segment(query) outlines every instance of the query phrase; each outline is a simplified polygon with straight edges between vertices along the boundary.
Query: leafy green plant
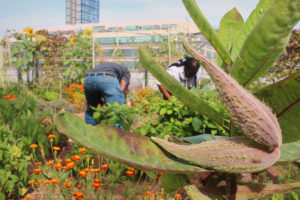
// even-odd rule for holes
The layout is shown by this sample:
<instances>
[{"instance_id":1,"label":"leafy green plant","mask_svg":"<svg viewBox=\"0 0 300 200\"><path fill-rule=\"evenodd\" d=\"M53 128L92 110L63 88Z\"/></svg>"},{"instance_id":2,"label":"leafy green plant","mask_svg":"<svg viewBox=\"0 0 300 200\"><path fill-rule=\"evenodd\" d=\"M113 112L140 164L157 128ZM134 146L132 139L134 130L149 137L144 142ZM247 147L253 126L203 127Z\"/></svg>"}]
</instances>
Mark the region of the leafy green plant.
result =
<instances>
[{"instance_id":1,"label":"leafy green plant","mask_svg":"<svg viewBox=\"0 0 300 200\"><path fill-rule=\"evenodd\" d=\"M125 104L121 105L115 102L114 104L109 104L109 102L106 106L94 108L94 111L93 116L95 119L97 124L104 124L113 126L117 124L121 125L124 129L125 130L129 131L133 122L132 119L132 115L138 113L142 113L137 109L129 107Z\"/></svg>"},{"instance_id":2,"label":"leafy green plant","mask_svg":"<svg viewBox=\"0 0 300 200\"><path fill-rule=\"evenodd\" d=\"M29 179L29 175L26 167L30 164L29 161L31 159L29 155L23 154L22 150L25 144L13 135L15 134L2 125L0 128L0 137L1 141L0 156L0 173L1 177L0 184L0 199L13 199L18 198L24 195L28 190L28 186L27 182Z\"/></svg>"},{"instance_id":3,"label":"leafy green plant","mask_svg":"<svg viewBox=\"0 0 300 200\"><path fill-rule=\"evenodd\" d=\"M167 135L170 135L178 137L183 137L196 136L194 135L209 133L215 135L228 135L225 130L217 126L211 121L207 117L200 115L189 107L187 107L175 97L173 96L167 102L161 98L156 102L151 103L146 101L148 107L148 118L141 126L134 130L135 133L139 133L148 137L153 136L162 138ZM155 119L152 118L156 114L159 116Z\"/></svg>"},{"instance_id":4,"label":"leafy green plant","mask_svg":"<svg viewBox=\"0 0 300 200\"><path fill-rule=\"evenodd\" d=\"M184 40L184 47L189 53L201 62L211 77L230 116L231 122L228 127L224 121L224 116L209 104L174 80L152 57L145 47L140 47L140 61L169 91L186 105L208 118L231 134L243 134L244 136L219 139L208 141L203 141L199 144L188 144L184 141L171 142L157 138L142 137L132 133L114 129L103 125L90 129L77 117L68 113L62 113L56 117L56 125L59 131L83 145L87 146L104 155L128 165L148 171L160 171L178 174L174 175L184 177L177 188L191 184L191 179L185 174L194 174L209 170L214 170L220 174L217 180L212 177L204 182L200 182L197 188L187 190L194 199L200 199L204 196L208 199L219 199L225 196L231 199L251 199L298 188L300 188L300 182L283 184L249 183L237 184L236 174L261 171L271 166L278 161L293 161L299 158L299 148L294 147L300 145L299 124L299 117L296 113L300 113L299 100L299 79L300 75L299 71L281 81L263 88L255 92L255 96L248 91L249 86L269 69L281 53L285 46L293 28L298 22L300 18L299 8L300 4L299 0L261 0L245 22L241 22L240 14L234 9L225 17L230 19L230 24L226 19L222 20L220 28L225 29L220 31L218 35L205 18L194 0L182 0L187 10L202 33L216 50L222 61L218 66L199 53ZM234 41L230 39L233 35L233 30L236 37ZM290 94L288 99L284 96L287 92ZM223 41L231 41L229 45ZM223 181L227 185L218 184ZM236 24L239 28L231 27Z\"/></svg>"}]
</instances>

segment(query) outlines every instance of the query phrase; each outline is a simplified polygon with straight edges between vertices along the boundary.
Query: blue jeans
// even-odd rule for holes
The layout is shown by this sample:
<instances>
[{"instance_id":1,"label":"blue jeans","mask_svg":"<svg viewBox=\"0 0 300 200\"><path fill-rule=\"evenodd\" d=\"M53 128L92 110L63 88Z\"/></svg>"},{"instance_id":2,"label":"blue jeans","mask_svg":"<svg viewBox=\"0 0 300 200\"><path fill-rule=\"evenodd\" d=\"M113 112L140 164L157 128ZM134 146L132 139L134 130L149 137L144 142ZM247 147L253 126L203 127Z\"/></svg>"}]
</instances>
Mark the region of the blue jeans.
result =
<instances>
[{"instance_id":1,"label":"blue jeans","mask_svg":"<svg viewBox=\"0 0 300 200\"><path fill-rule=\"evenodd\" d=\"M125 97L122 91L121 91L118 79L113 77L112 77L100 75L96 76L89 76L85 77L84 82L84 89L87 102L87 107L85 113L85 121L87 124L96 125L96 121L93 117L93 112L94 112L90 107L90 106L97 107L97 105L101 103L101 98L103 98L105 102L104 101L105 104L109 103L112 104L115 102L119 103L120 105L125 103ZM117 127L120 125L114 125Z\"/></svg>"}]
</instances>

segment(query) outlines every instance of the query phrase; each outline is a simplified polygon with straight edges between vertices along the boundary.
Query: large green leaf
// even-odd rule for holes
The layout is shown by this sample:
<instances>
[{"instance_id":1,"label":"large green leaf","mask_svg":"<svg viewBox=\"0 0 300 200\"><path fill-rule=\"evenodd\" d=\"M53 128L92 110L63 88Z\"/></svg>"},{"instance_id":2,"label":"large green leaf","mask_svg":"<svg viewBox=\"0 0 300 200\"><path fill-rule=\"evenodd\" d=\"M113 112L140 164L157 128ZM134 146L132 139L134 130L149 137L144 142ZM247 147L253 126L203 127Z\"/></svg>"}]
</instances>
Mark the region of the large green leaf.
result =
<instances>
[{"instance_id":1,"label":"large green leaf","mask_svg":"<svg viewBox=\"0 0 300 200\"><path fill-rule=\"evenodd\" d=\"M282 132L283 139L283 143L287 143L295 141L300 140L300 80L300 70L287 78L260 90L255 94L258 98L265 102L273 111L276 115L278 119Z\"/></svg>"},{"instance_id":2,"label":"large green leaf","mask_svg":"<svg viewBox=\"0 0 300 200\"><path fill-rule=\"evenodd\" d=\"M281 155L279 160L277 161L280 162L284 162L291 161L300 160L300 140L295 142L284 144L280 147L281 151Z\"/></svg>"},{"instance_id":3,"label":"large green leaf","mask_svg":"<svg viewBox=\"0 0 300 200\"><path fill-rule=\"evenodd\" d=\"M191 92L186 88L180 84L177 80L165 71L161 65L154 60L148 50L143 47L139 47L140 61L142 66L149 70L152 74L160 83L166 87L168 91L169 91L186 105L190 107L201 114L206 116L218 124L222 126L224 121L223 116L205 102L201 100L202 99Z\"/></svg>"},{"instance_id":4,"label":"large green leaf","mask_svg":"<svg viewBox=\"0 0 300 200\"><path fill-rule=\"evenodd\" d=\"M243 44L245 40L248 36L257 22L265 12L270 5L273 0L260 0L256 7L251 13L247 19L245 23L242 27L234 42L234 44L232 48L231 55L232 60L235 60L238 55Z\"/></svg>"},{"instance_id":5,"label":"large green leaf","mask_svg":"<svg viewBox=\"0 0 300 200\"><path fill-rule=\"evenodd\" d=\"M240 30L244 23L244 21L242 17L236 8L233 8L223 16L222 20L221 18L219 33L218 31L218 36L225 47L227 51L228 50L230 52L233 45L233 41L238 37L239 33ZM223 63L220 57L218 55L217 59L219 67L220 66L222 66ZM222 67L222 68L227 69L223 67Z\"/></svg>"},{"instance_id":6,"label":"large green leaf","mask_svg":"<svg viewBox=\"0 0 300 200\"><path fill-rule=\"evenodd\" d=\"M176 191L180 188L188 184L190 184L190 181L187 175L185 174L178 174L162 173L164 174L160 177L160 181L164 189L167 193L170 193Z\"/></svg>"},{"instance_id":7,"label":"large green leaf","mask_svg":"<svg viewBox=\"0 0 300 200\"><path fill-rule=\"evenodd\" d=\"M267 71L281 53L285 46L288 40L293 27L296 25L300 18L300 0L274 0L267 10L258 22L243 44L240 53L234 61L232 69L232 75L240 84L245 86L249 84L259 77L263 73Z\"/></svg>"},{"instance_id":8,"label":"large green leaf","mask_svg":"<svg viewBox=\"0 0 300 200\"><path fill-rule=\"evenodd\" d=\"M182 1L194 22L197 26L201 32L214 48L225 64L226 66L231 64L231 60L230 55L226 48L218 37L216 33L216 32L202 13L195 0L182 0Z\"/></svg>"},{"instance_id":9,"label":"large green leaf","mask_svg":"<svg viewBox=\"0 0 300 200\"><path fill-rule=\"evenodd\" d=\"M55 125L58 131L85 147L106 157L111 159L142 170L149 171L157 171L177 173L195 173L204 171L206 170L178 159L168 153L163 151L156 145L150 141L150 138L112 127L103 125L93 126L85 124L84 120L77 116L68 112L64 112L57 115L55 119Z\"/></svg>"}]
</instances>

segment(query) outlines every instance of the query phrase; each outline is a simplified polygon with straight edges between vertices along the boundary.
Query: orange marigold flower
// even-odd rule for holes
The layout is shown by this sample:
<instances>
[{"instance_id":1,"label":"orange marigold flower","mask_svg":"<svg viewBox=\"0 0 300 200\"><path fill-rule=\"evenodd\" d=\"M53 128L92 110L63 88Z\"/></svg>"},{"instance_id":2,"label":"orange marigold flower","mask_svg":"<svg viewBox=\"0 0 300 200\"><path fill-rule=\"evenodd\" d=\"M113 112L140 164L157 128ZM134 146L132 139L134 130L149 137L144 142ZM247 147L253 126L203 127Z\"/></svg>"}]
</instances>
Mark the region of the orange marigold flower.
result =
<instances>
[{"instance_id":1,"label":"orange marigold flower","mask_svg":"<svg viewBox=\"0 0 300 200\"><path fill-rule=\"evenodd\" d=\"M31 196L26 196L26 197L22 199L24 200L28 200L32 198Z\"/></svg>"},{"instance_id":2,"label":"orange marigold flower","mask_svg":"<svg viewBox=\"0 0 300 200\"><path fill-rule=\"evenodd\" d=\"M58 151L61 150L60 147L54 146L53 149L54 151Z\"/></svg>"},{"instance_id":3,"label":"orange marigold flower","mask_svg":"<svg viewBox=\"0 0 300 200\"><path fill-rule=\"evenodd\" d=\"M54 162L54 160L49 160L47 163L47 165L52 165Z\"/></svg>"},{"instance_id":4,"label":"orange marigold flower","mask_svg":"<svg viewBox=\"0 0 300 200\"><path fill-rule=\"evenodd\" d=\"M61 167L65 170L68 170L68 167L66 166Z\"/></svg>"},{"instance_id":5,"label":"orange marigold flower","mask_svg":"<svg viewBox=\"0 0 300 200\"><path fill-rule=\"evenodd\" d=\"M159 173L156 175L160 176L164 174L162 172L157 172Z\"/></svg>"},{"instance_id":6,"label":"orange marigold flower","mask_svg":"<svg viewBox=\"0 0 300 200\"><path fill-rule=\"evenodd\" d=\"M98 183L93 183L92 186L97 190L101 188L101 185Z\"/></svg>"},{"instance_id":7,"label":"orange marigold flower","mask_svg":"<svg viewBox=\"0 0 300 200\"><path fill-rule=\"evenodd\" d=\"M67 167L71 169L76 168L76 164L75 166L74 162L69 162L71 163L67 163Z\"/></svg>"},{"instance_id":8,"label":"orange marigold flower","mask_svg":"<svg viewBox=\"0 0 300 200\"><path fill-rule=\"evenodd\" d=\"M134 172L129 170L125 172L125 175L128 176L134 176Z\"/></svg>"},{"instance_id":9,"label":"orange marigold flower","mask_svg":"<svg viewBox=\"0 0 300 200\"><path fill-rule=\"evenodd\" d=\"M97 172L102 173L102 170L98 168L94 168L96 169L90 169L90 172Z\"/></svg>"},{"instance_id":10,"label":"orange marigold flower","mask_svg":"<svg viewBox=\"0 0 300 200\"><path fill-rule=\"evenodd\" d=\"M54 178L53 178L49 181L51 181L51 183L55 185L59 183L59 180Z\"/></svg>"},{"instance_id":11,"label":"orange marigold flower","mask_svg":"<svg viewBox=\"0 0 300 200\"><path fill-rule=\"evenodd\" d=\"M37 162L33 164L36 166L40 166L41 164L41 162Z\"/></svg>"},{"instance_id":12,"label":"orange marigold flower","mask_svg":"<svg viewBox=\"0 0 300 200\"><path fill-rule=\"evenodd\" d=\"M39 146L36 144L31 144L29 147L32 149L35 149Z\"/></svg>"},{"instance_id":13,"label":"orange marigold flower","mask_svg":"<svg viewBox=\"0 0 300 200\"><path fill-rule=\"evenodd\" d=\"M72 160L68 158L69 159L65 159L65 162L68 163L72 162Z\"/></svg>"},{"instance_id":14,"label":"orange marigold flower","mask_svg":"<svg viewBox=\"0 0 300 200\"><path fill-rule=\"evenodd\" d=\"M44 149L44 146L42 145L41 144L40 149Z\"/></svg>"},{"instance_id":15,"label":"orange marigold flower","mask_svg":"<svg viewBox=\"0 0 300 200\"><path fill-rule=\"evenodd\" d=\"M94 178L94 183L101 183L101 180L97 178L95 180Z\"/></svg>"},{"instance_id":16,"label":"orange marigold flower","mask_svg":"<svg viewBox=\"0 0 300 200\"><path fill-rule=\"evenodd\" d=\"M42 170L40 169L35 169L34 168L33 173L38 174L42 172Z\"/></svg>"},{"instance_id":17,"label":"orange marigold flower","mask_svg":"<svg viewBox=\"0 0 300 200\"><path fill-rule=\"evenodd\" d=\"M135 172L136 171L135 168L130 168L129 171Z\"/></svg>"},{"instance_id":18,"label":"orange marigold flower","mask_svg":"<svg viewBox=\"0 0 300 200\"><path fill-rule=\"evenodd\" d=\"M50 139L56 139L56 136L51 134L47 137Z\"/></svg>"},{"instance_id":19,"label":"orange marigold flower","mask_svg":"<svg viewBox=\"0 0 300 200\"><path fill-rule=\"evenodd\" d=\"M50 180L46 180L45 179L44 184L46 184L50 183Z\"/></svg>"},{"instance_id":20,"label":"orange marigold flower","mask_svg":"<svg viewBox=\"0 0 300 200\"><path fill-rule=\"evenodd\" d=\"M77 174L82 177L86 177L86 172L85 171L81 171Z\"/></svg>"},{"instance_id":21,"label":"orange marigold flower","mask_svg":"<svg viewBox=\"0 0 300 200\"><path fill-rule=\"evenodd\" d=\"M110 167L106 164L103 164L101 167L105 170L106 170Z\"/></svg>"},{"instance_id":22,"label":"orange marigold flower","mask_svg":"<svg viewBox=\"0 0 300 200\"><path fill-rule=\"evenodd\" d=\"M66 182L62 184L65 186L65 189L69 189L70 187L70 183Z\"/></svg>"},{"instance_id":23,"label":"orange marigold flower","mask_svg":"<svg viewBox=\"0 0 300 200\"><path fill-rule=\"evenodd\" d=\"M62 169L63 168L61 164L59 163L57 164L55 164L54 167L56 169Z\"/></svg>"},{"instance_id":24,"label":"orange marigold flower","mask_svg":"<svg viewBox=\"0 0 300 200\"><path fill-rule=\"evenodd\" d=\"M36 182L34 180L30 180L31 181L27 181L29 182L27 183L32 185Z\"/></svg>"},{"instance_id":25,"label":"orange marigold flower","mask_svg":"<svg viewBox=\"0 0 300 200\"><path fill-rule=\"evenodd\" d=\"M175 199L183 200L182 199L182 198L180 194L175 194Z\"/></svg>"},{"instance_id":26,"label":"orange marigold flower","mask_svg":"<svg viewBox=\"0 0 300 200\"><path fill-rule=\"evenodd\" d=\"M166 200L164 198L160 198L157 200Z\"/></svg>"},{"instance_id":27,"label":"orange marigold flower","mask_svg":"<svg viewBox=\"0 0 300 200\"><path fill-rule=\"evenodd\" d=\"M76 186L78 189L82 189L83 187L84 186L80 184Z\"/></svg>"},{"instance_id":28,"label":"orange marigold flower","mask_svg":"<svg viewBox=\"0 0 300 200\"><path fill-rule=\"evenodd\" d=\"M86 173L90 171L90 169L89 168L85 168L84 170Z\"/></svg>"},{"instance_id":29,"label":"orange marigold flower","mask_svg":"<svg viewBox=\"0 0 300 200\"><path fill-rule=\"evenodd\" d=\"M81 157L77 155L73 155L72 158L75 162L77 162L81 160Z\"/></svg>"},{"instance_id":30,"label":"orange marigold flower","mask_svg":"<svg viewBox=\"0 0 300 200\"><path fill-rule=\"evenodd\" d=\"M79 152L83 154L85 154L86 150L86 148L79 148Z\"/></svg>"},{"instance_id":31,"label":"orange marigold flower","mask_svg":"<svg viewBox=\"0 0 300 200\"><path fill-rule=\"evenodd\" d=\"M79 192L77 192L72 195L74 196L76 200L79 199L85 198L84 197L83 193Z\"/></svg>"},{"instance_id":32,"label":"orange marigold flower","mask_svg":"<svg viewBox=\"0 0 300 200\"><path fill-rule=\"evenodd\" d=\"M59 159L58 162L61 163L64 161L61 159Z\"/></svg>"},{"instance_id":33,"label":"orange marigold flower","mask_svg":"<svg viewBox=\"0 0 300 200\"><path fill-rule=\"evenodd\" d=\"M44 182L41 180L39 180L35 183L38 185Z\"/></svg>"}]
</instances>

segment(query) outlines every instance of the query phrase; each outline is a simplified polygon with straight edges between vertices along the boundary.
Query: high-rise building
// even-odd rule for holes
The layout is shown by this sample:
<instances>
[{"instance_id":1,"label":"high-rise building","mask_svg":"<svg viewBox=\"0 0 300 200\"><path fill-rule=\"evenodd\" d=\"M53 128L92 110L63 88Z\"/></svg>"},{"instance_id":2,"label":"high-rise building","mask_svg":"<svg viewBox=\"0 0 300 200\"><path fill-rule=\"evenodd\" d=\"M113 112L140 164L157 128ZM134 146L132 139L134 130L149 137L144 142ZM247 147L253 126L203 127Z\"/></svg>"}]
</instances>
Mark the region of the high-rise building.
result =
<instances>
[{"instance_id":1,"label":"high-rise building","mask_svg":"<svg viewBox=\"0 0 300 200\"><path fill-rule=\"evenodd\" d=\"M95 23L99 22L99 8L100 0L66 0L66 23L67 25L72 24L78 24Z\"/></svg>"}]
</instances>

